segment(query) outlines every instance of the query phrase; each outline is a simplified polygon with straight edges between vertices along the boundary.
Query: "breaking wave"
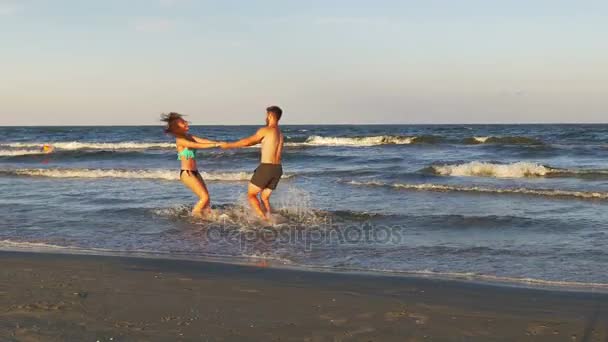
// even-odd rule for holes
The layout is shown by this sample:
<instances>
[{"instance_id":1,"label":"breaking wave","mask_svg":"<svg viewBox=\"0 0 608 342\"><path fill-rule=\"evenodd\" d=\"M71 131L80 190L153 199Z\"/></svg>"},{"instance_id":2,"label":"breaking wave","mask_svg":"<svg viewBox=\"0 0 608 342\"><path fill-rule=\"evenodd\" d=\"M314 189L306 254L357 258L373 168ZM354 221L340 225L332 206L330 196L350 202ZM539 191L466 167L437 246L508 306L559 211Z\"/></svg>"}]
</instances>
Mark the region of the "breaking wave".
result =
<instances>
[{"instance_id":1,"label":"breaking wave","mask_svg":"<svg viewBox=\"0 0 608 342\"><path fill-rule=\"evenodd\" d=\"M435 174L445 176L469 176L486 177L509 178L538 177L545 176L553 170L540 164L525 162L518 162L510 164L502 164L474 161L468 163L453 165L440 165L431 166L431 171Z\"/></svg>"},{"instance_id":2,"label":"breaking wave","mask_svg":"<svg viewBox=\"0 0 608 342\"><path fill-rule=\"evenodd\" d=\"M179 170L157 170L153 169L141 170L117 169L62 169L26 169L0 170L0 175L9 176L49 177L50 178L112 178L135 179L142 179L179 180ZM206 180L211 181L246 181L250 180L252 174L248 172L201 172L202 177ZM283 178L289 178L293 175L284 175Z\"/></svg>"},{"instance_id":3,"label":"breaking wave","mask_svg":"<svg viewBox=\"0 0 608 342\"><path fill-rule=\"evenodd\" d=\"M608 178L608 170L604 169L569 169L557 168L530 162L518 162L507 164L502 164L487 162L474 161L468 163L449 165L435 165L427 168L431 173L443 176L464 176L510 178L541 177L568 177L597 179Z\"/></svg>"},{"instance_id":4,"label":"breaking wave","mask_svg":"<svg viewBox=\"0 0 608 342\"><path fill-rule=\"evenodd\" d=\"M608 200L608 192L575 191L573 190L547 189L515 188L497 188L478 186L465 186L425 183L418 184L400 183L386 183L374 181L363 182L355 181L351 181L347 184L358 186L373 186L390 187L400 189L418 191L453 192L483 193L490 194L515 194L536 196L562 198L586 199L595 200Z\"/></svg>"},{"instance_id":5,"label":"breaking wave","mask_svg":"<svg viewBox=\"0 0 608 342\"><path fill-rule=\"evenodd\" d=\"M543 145L543 142L534 138L527 137L521 136L505 136L501 137L487 136L476 136L472 137L463 139L465 144L503 144L508 145L512 144L531 145Z\"/></svg>"},{"instance_id":6,"label":"breaking wave","mask_svg":"<svg viewBox=\"0 0 608 342\"><path fill-rule=\"evenodd\" d=\"M135 142L131 141L119 142L82 142L72 141L70 142L52 142L49 144L59 150L84 150L88 149L97 150L132 150L155 149L168 149L175 148L175 143L159 142ZM12 143L4 143L0 144L0 147L21 148L35 148L39 149L46 143L38 142L14 142Z\"/></svg>"},{"instance_id":7,"label":"breaking wave","mask_svg":"<svg viewBox=\"0 0 608 342\"><path fill-rule=\"evenodd\" d=\"M29 149L15 149L13 150L0 150L0 157L15 157L29 155L44 155L45 153L39 150Z\"/></svg>"},{"instance_id":8,"label":"breaking wave","mask_svg":"<svg viewBox=\"0 0 608 342\"><path fill-rule=\"evenodd\" d=\"M472 144L497 144L544 145L542 141L533 138L516 136L506 137L480 136L469 137L459 141L436 135L407 136L403 135L348 136L328 136L312 135L305 138L300 138L292 140L288 140L285 144L292 147L307 146L347 146L358 147L388 145L429 144L434 144L444 142ZM95 142L64 141L60 142L12 142L0 143L0 148L27 149L40 149L42 145L49 143L58 150L135 150L158 149L175 149L175 144L171 142L137 142L133 141L111 142Z\"/></svg>"},{"instance_id":9,"label":"breaking wave","mask_svg":"<svg viewBox=\"0 0 608 342\"><path fill-rule=\"evenodd\" d=\"M313 136L308 137L303 143L291 143L294 145L331 146L362 146L393 145L412 144L418 139L417 137L399 136L384 135L382 136L348 137L335 137Z\"/></svg>"},{"instance_id":10,"label":"breaking wave","mask_svg":"<svg viewBox=\"0 0 608 342\"><path fill-rule=\"evenodd\" d=\"M363 147L367 146L390 145L427 144L435 144L443 142L452 143L477 144L492 144L515 145L545 145L542 141L533 138L516 136L506 137L478 136L470 137L460 141L436 135L409 136L395 135L361 136L343 137L314 135L307 137L304 141L294 142L288 142L286 146L346 146Z\"/></svg>"}]
</instances>

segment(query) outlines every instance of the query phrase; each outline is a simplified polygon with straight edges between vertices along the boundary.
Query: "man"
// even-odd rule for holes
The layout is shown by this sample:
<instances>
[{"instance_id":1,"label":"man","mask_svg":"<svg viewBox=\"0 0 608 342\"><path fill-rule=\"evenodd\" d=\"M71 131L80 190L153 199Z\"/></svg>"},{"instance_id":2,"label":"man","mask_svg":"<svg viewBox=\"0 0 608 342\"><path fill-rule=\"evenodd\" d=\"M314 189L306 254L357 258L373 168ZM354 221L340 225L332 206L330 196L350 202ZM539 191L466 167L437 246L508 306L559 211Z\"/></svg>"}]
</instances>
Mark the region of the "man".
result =
<instances>
[{"instance_id":1,"label":"man","mask_svg":"<svg viewBox=\"0 0 608 342\"><path fill-rule=\"evenodd\" d=\"M266 109L266 126L261 128L253 135L235 142L220 144L220 147L225 149L251 146L261 143L261 162L255 171L248 187L248 199L253 209L258 216L265 220L270 221L271 217L271 208L269 200L273 190L276 189L278 183L283 173L281 162L281 158L283 147L284 137L279 128L279 121L282 115L282 110L277 106L271 106ZM263 207L258 198L260 194Z\"/></svg>"}]
</instances>

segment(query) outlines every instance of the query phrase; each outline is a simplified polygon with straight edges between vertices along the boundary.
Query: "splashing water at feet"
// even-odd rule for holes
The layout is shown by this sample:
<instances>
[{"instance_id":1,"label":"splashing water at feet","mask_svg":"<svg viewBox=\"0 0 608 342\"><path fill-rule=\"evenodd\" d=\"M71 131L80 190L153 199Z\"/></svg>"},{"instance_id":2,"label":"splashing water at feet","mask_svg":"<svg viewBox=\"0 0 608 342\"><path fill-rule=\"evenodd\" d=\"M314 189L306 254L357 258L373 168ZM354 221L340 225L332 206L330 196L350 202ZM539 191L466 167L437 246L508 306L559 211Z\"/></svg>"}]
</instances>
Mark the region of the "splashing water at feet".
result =
<instances>
[{"instance_id":1,"label":"splashing water at feet","mask_svg":"<svg viewBox=\"0 0 608 342\"><path fill-rule=\"evenodd\" d=\"M252 210L245 194L241 194L234 204L213 205L210 214L200 217L191 216L191 207L183 204L168 208L159 208L152 211L155 215L169 218L182 220L187 219L196 224L219 224L225 227L246 230L256 229L264 227L283 227L288 225L305 228L311 225L319 225L331 221L331 215L326 212L313 209L310 193L297 187L288 187L283 191L278 192L274 201L275 205L269 222L260 219Z\"/></svg>"}]
</instances>

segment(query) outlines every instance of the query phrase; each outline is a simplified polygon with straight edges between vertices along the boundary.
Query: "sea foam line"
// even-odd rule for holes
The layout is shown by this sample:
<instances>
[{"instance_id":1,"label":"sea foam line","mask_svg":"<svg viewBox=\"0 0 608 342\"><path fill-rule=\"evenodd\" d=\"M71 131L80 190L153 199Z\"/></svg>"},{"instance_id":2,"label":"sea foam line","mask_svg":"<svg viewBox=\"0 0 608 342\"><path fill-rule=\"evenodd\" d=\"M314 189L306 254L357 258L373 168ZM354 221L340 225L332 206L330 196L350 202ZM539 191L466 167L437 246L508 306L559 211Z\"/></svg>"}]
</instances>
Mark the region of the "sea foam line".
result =
<instances>
[{"instance_id":1,"label":"sea foam line","mask_svg":"<svg viewBox=\"0 0 608 342\"><path fill-rule=\"evenodd\" d=\"M33 250L64 249L68 249L72 248L68 246L63 246L45 243L39 242L20 242L6 239L4 240L0 240L0 248L13 249L28 249Z\"/></svg>"},{"instance_id":2,"label":"sea foam line","mask_svg":"<svg viewBox=\"0 0 608 342\"><path fill-rule=\"evenodd\" d=\"M135 179L142 179L179 180L179 170L152 170L154 169L142 170L110 169L10 169L8 170L0 170L0 175L17 176L43 177L56 178L112 178ZM250 180L252 174L248 172L201 172L202 177L206 180L213 181L246 181ZM289 178L293 176L288 174L283 178Z\"/></svg>"},{"instance_id":3,"label":"sea foam line","mask_svg":"<svg viewBox=\"0 0 608 342\"><path fill-rule=\"evenodd\" d=\"M545 176L553 170L540 164L525 162L517 162L509 164L501 164L476 161L467 163L452 165L437 165L430 167L435 174L446 176L469 176L486 177L509 178L516 178Z\"/></svg>"},{"instance_id":4,"label":"sea foam line","mask_svg":"<svg viewBox=\"0 0 608 342\"><path fill-rule=\"evenodd\" d=\"M572 289L583 288L597 288L608 289L608 283L591 283L575 281L566 281L548 280L526 277L510 277L504 276L488 275L471 272L440 272L428 270L422 270L420 271L403 271L398 273L435 277L444 277L454 279L459 279L485 281L495 283L519 284L539 286L542 287L552 287ZM384 272L392 272L389 270L384 270Z\"/></svg>"},{"instance_id":5,"label":"sea foam line","mask_svg":"<svg viewBox=\"0 0 608 342\"><path fill-rule=\"evenodd\" d=\"M517 145L543 145L543 142L534 138L522 136L473 136L473 137L465 139L464 143L481 144L494 144Z\"/></svg>"},{"instance_id":6,"label":"sea foam line","mask_svg":"<svg viewBox=\"0 0 608 342\"><path fill-rule=\"evenodd\" d=\"M414 136L392 135L350 136L328 136L312 135L307 137L304 142L286 142L285 146L341 146L360 147L384 145L405 145L417 143L435 143L443 139L442 137L434 136ZM58 141L60 142L8 142L0 143L0 147L19 148L32 148L37 149L46 144L50 144L59 150L124 150L167 149L175 149L175 143L166 141L156 142L140 142L132 141L108 142ZM512 136L499 137L487 136L475 136L467 138L459 143L471 144L485 144L489 143L500 144L528 144L537 145L543 143L533 138Z\"/></svg>"},{"instance_id":7,"label":"sea foam line","mask_svg":"<svg viewBox=\"0 0 608 342\"><path fill-rule=\"evenodd\" d=\"M110 143L100 142L82 142L72 141L66 142L22 142L0 143L0 147L23 148L40 148L47 143L59 150L84 150L88 149L109 150L117 150L126 149L130 150L153 149L168 149L175 148L175 143L159 142L138 142L130 141Z\"/></svg>"},{"instance_id":8,"label":"sea foam line","mask_svg":"<svg viewBox=\"0 0 608 342\"><path fill-rule=\"evenodd\" d=\"M41 155L46 153L42 152L39 148L38 150L26 149L17 149L13 150L0 150L0 157L11 157L27 155Z\"/></svg>"},{"instance_id":9,"label":"sea foam line","mask_svg":"<svg viewBox=\"0 0 608 342\"><path fill-rule=\"evenodd\" d=\"M359 146L363 147L367 146L386 145L390 145L411 144L415 142L416 137L398 136L387 135L377 136L351 137L333 137L329 136L327 137L315 135L308 137L304 143L289 143L289 145L298 146Z\"/></svg>"},{"instance_id":10,"label":"sea foam line","mask_svg":"<svg viewBox=\"0 0 608 342\"><path fill-rule=\"evenodd\" d=\"M597 199L604 200L608 199L608 193L604 192L597 192L577 191L554 189L540 189L518 188L496 188L476 186L461 186L438 184L425 183L419 184L397 183L392 184L374 181L365 182L351 181L348 184L359 186L375 186L390 187L398 189L421 191L450 192L464 192L477 193L500 194L518 194L538 196L570 198L587 199Z\"/></svg>"},{"instance_id":11,"label":"sea foam line","mask_svg":"<svg viewBox=\"0 0 608 342\"><path fill-rule=\"evenodd\" d=\"M448 176L465 176L507 178L544 177L604 177L608 176L608 170L602 169L562 169L529 162L518 162L507 164L502 164L487 162L473 161L468 163L448 165L435 165L430 167L431 171L437 175Z\"/></svg>"},{"instance_id":12,"label":"sea foam line","mask_svg":"<svg viewBox=\"0 0 608 342\"><path fill-rule=\"evenodd\" d=\"M298 264L293 263L291 260L278 257L261 254L255 254L249 255L246 254L236 257L229 255L224 256L226 260L243 258L254 259L273 259L295 268L302 267L306 269L319 269L341 271L351 271L385 273L399 274L425 277L472 281L483 281L502 284L518 284L545 287L552 287L568 289L608 289L608 283L590 283L574 281L562 281L546 280L527 277L511 277L491 275L487 275L471 272L440 272L428 270L413 271L402 270L380 269L364 269L336 268L332 266L325 266ZM46 252L58 252L82 254L105 255L122 255L122 253L133 253L138 256L143 257L147 254L159 257L171 257L173 253L143 250L114 250L99 248L84 248L69 246L63 246L38 242L21 242L9 240L0 240L0 250L17 251ZM213 255L212 257L223 257L220 255ZM178 254L174 258L180 259Z\"/></svg>"}]
</instances>

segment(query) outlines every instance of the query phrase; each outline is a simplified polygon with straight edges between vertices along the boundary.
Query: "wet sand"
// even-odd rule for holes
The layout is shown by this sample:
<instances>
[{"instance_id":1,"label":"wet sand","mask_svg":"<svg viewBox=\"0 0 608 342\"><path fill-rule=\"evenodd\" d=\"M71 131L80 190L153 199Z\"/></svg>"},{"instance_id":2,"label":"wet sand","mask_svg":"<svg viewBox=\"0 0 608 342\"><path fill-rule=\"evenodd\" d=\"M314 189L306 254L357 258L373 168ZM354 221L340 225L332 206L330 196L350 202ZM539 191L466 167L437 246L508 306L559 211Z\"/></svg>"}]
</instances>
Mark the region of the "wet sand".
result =
<instances>
[{"instance_id":1,"label":"wet sand","mask_svg":"<svg viewBox=\"0 0 608 342\"><path fill-rule=\"evenodd\" d=\"M385 276L298 271L206 262L116 257L0 252L0 341L427 341L608 341L608 294L564 292L496 286L452 281Z\"/></svg>"}]
</instances>

